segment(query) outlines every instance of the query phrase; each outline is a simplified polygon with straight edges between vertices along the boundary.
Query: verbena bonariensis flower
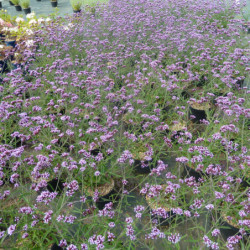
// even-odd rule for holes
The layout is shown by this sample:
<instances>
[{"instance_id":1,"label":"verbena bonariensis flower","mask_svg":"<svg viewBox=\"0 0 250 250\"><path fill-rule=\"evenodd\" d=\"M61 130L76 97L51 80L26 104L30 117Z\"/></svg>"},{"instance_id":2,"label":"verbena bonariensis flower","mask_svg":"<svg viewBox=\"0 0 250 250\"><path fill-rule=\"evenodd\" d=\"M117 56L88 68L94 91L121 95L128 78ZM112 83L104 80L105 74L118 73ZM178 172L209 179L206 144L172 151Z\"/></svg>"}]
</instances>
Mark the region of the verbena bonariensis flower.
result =
<instances>
[{"instance_id":1,"label":"verbena bonariensis flower","mask_svg":"<svg viewBox=\"0 0 250 250\"><path fill-rule=\"evenodd\" d=\"M240 36L241 21L234 18L241 9L233 2L226 6L224 1L190 1L136 0L122 1L112 1L106 6L96 6L94 15L85 13L75 16L56 19L43 24L43 28L33 32L35 36L34 41L39 47L23 51L25 60L24 73L20 68L5 75L0 87L0 132L1 136L0 155L0 184L4 189L0 195L1 201L5 203L15 194L14 189L23 193L29 190L27 204L16 203L16 214L3 216L4 229L0 236L14 233L19 226L28 225L26 240L34 241L33 234L44 223L48 232L58 234L65 239L60 242L60 247L88 249L88 244L100 249L105 246L118 248L119 235L127 235L122 247L128 247L127 241L133 241L133 245L138 244L141 225L137 227L135 223L141 223L150 214L142 200L145 195L161 200L168 196L179 205L173 208L176 215L191 219L203 216L202 209L217 210L222 202L234 202L245 182L246 171L249 160L245 136L247 129L247 120L250 116L243 82L249 70L249 51ZM151 161L154 166L149 176L138 177L133 171L133 152L140 149L132 149L134 142L147 145L144 160ZM112 200L113 208L108 204L99 212L93 203L102 200L99 184L110 183L111 178L116 178L114 189L119 192L120 200ZM209 103L210 107L206 112L206 118L197 126L188 120L192 100L201 105ZM123 232L111 231L124 221L125 203L136 196L133 191L141 194L141 199L135 199L134 212L128 216ZM150 225L143 234L148 239L166 238L165 232ZM248 225L246 209L241 208L235 212L240 216L238 223L243 234ZM171 225L176 233L167 236L167 240L176 245L181 240L176 226ZM164 208L152 209L151 214L167 218L167 212ZM219 245L204 235L205 245L216 250ZM183 173L184 165L199 173L199 178L195 178L193 172ZM95 192L91 200L86 194L86 187L91 187ZM56 233L52 227L53 223L64 224ZM236 238L229 238L227 246L232 248ZM175 131L171 131L172 126L186 124ZM186 200L186 206L180 203L184 196L189 197L193 197ZM72 229L76 235L73 240L68 233ZM142 188L138 181L142 177L142 183L147 183ZM88 221L91 221L93 230L89 230ZM73 227L78 224L83 225L79 230ZM212 231L212 237L216 236L219 231ZM167 160L171 157L176 165ZM85 243L76 241L83 238ZM120 180L122 187L117 187ZM134 186L133 177L137 182ZM45 203L45 210L41 203ZM13 217L13 221L6 220Z\"/></svg>"}]
</instances>

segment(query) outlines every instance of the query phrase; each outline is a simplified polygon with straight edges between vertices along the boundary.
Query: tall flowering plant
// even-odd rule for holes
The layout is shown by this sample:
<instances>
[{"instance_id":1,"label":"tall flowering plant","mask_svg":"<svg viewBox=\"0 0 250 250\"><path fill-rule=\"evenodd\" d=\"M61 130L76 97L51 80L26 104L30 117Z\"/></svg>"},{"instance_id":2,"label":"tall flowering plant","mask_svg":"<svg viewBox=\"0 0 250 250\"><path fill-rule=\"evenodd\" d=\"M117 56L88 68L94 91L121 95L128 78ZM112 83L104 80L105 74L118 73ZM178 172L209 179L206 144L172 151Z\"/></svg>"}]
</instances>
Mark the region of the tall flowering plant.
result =
<instances>
[{"instance_id":1,"label":"tall flowering plant","mask_svg":"<svg viewBox=\"0 0 250 250\"><path fill-rule=\"evenodd\" d=\"M248 127L249 112L245 77L249 69L248 42L240 28L242 21L232 18L236 16L238 8L234 1L227 6L224 1L171 1L159 0L125 1L117 0L105 5L95 5L95 15L84 12L80 15L55 18L46 22L46 18L40 20L31 14L25 22L16 20L19 26L39 48L29 41L23 55L25 70L19 67L4 76L0 88L0 131L1 135L0 156L0 201L5 205L0 213L0 245L9 244L8 238L22 240L22 246L28 248L48 248L52 245L70 249L105 248L159 248L158 241L166 249L187 247L200 249L206 246L212 249L225 248L231 249L238 244L248 244L245 239L248 226L247 193L246 189L248 177L248 153L246 135ZM227 237L226 242L220 240L224 227L223 207L227 213L228 227L235 216L238 231ZM168 229L162 227L161 220L174 217L178 220L168 220ZM112 187L119 193L119 199L110 199ZM148 170L143 172L135 171L135 164ZM17 193L22 199L15 199Z\"/></svg>"}]
</instances>

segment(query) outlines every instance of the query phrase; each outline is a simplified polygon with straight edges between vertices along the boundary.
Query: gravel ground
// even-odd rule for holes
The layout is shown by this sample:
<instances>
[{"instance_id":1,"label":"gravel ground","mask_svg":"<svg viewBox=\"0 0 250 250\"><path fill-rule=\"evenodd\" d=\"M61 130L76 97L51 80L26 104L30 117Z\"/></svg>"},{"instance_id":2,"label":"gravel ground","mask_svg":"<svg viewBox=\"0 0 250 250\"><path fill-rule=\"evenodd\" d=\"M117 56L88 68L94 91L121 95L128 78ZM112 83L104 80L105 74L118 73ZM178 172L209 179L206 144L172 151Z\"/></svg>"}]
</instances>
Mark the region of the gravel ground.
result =
<instances>
[{"instance_id":1,"label":"gravel ground","mask_svg":"<svg viewBox=\"0 0 250 250\"><path fill-rule=\"evenodd\" d=\"M55 10L56 9L51 6L50 0L43 0L39 1L35 0L30 0L30 3L31 11L33 11L37 14L47 15L52 14ZM70 2L70 0L58 0L58 12L60 16L66 15L67 14L71 14L73 13L72 8ZM3 9L6 9L8 13L12 15L13 16L17 16L23 14L24 16L24 12L23 11L17 12L19 11L16 11L14 6L10 6L9 1L10 0L0 0L2 3ZM247 0L247 5L245 8L245 9L249 14L250 10L250 0Z\"/></svg>"},{"instance_id":2,"label":"gravel ground","mask_svg":"<svg viewBox=\"0 0 250 250\"><path fill-rule=\"evenodd\" d=\"M30 0L30 3L31 11L35 12L38 15L46 15L46 16L53 13L54 12L56 8L52 8L50 0L43 0L39 1L35 0ZM73 13L72 8L70 2L70 0L58 0L58 7L57 7L59 15L62 16L66 14L71 14ZM10 5L9 1L7 0L3 1L2 2L2 8L7 10L7 12L13 16L17 16L21 15L25 16L24 12L22 11L16 11L15 7Z\"/></svg>"}]
</instances>

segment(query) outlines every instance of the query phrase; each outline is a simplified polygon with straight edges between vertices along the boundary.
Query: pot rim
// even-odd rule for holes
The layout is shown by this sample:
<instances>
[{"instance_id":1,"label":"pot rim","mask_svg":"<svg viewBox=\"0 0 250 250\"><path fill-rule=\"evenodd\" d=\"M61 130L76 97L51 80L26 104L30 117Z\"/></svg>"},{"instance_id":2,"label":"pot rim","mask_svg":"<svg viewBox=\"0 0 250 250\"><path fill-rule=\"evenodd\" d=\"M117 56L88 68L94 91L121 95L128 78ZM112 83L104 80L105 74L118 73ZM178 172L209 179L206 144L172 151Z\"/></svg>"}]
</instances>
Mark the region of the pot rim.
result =
<instances>
[{"instance_id":1,"label":"pot rim","mask_svg":"<svg viewBox=\"0 0 250 250\"><path fill-rule=\"evenodd\" d=\"M99 194L100 197L108 195L114 188L115 184L114 179L112 178L110 178L110 181L105 183L106 184L101 184L96 187L94 191L91 187L86 187L87 194L92 197L94 196L94 193L96 189L98 190Z\"/></svg>"}]
</instances>

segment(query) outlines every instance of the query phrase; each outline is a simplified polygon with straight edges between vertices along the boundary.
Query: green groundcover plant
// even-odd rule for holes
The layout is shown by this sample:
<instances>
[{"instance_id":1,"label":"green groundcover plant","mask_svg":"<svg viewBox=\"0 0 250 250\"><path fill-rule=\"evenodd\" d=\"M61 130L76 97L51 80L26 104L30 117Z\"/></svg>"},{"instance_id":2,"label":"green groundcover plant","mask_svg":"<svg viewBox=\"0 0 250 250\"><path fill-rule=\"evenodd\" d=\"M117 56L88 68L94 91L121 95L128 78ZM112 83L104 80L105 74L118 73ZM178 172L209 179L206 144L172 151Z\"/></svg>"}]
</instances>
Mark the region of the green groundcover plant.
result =
<instances>
[{"instance_id":1,"label":"green groundcover plant","mask_svg":"<svg viewBox=\"0 0 250 250\"><path fill-rule=\"evenodd\" d=\"M203 249L249 249L249 156L248 152L249 110L249 55L248 38L242 26L244 20L238 17L243 5L234 1L196 0L188 1L152 0L118 0L94 5L95 16L83 11L81 15L58 17L46 23L42 18L34 30L32 48L16 46L15 53L22 53L24 61L21 66L2 76L0 90L0 245L9 249ZM25 23L19 19L20 27L26 30ZM32 18L28 25L35 25L36 18Z\"/></svg>"},{"instance_id":2,"label":"green groundcover plant","mask_svg":"<svg viewBox=\"0 0 250 250\"><path fill-rule=\"evenodd\" d=\"M72 6L73 10L77 11L81 10L82 4L83 6L83 1L77 0L72 0L70 1Z\"/></svg>"},{"instance_id":3,"label":"green groundcover plant","mask_svg":"<svg viewBox=\"0 0 250 250\"><path fill-rule=\"evenodd\" d=\"M20 3L21 7L24 9L26 9L30 7L30 0L21 0Z\"/></svg>"},{"instance_id":4,"label":"green groundcover plant","mask_svg":"<svg viewBox=\"0 0 250 250\"><path fill-rule=\"evenodd\" d=\"M22 1L18 0L12 0L11 2L16 6L20 5L20 2Z\"/></svg>"}]
</instances>

